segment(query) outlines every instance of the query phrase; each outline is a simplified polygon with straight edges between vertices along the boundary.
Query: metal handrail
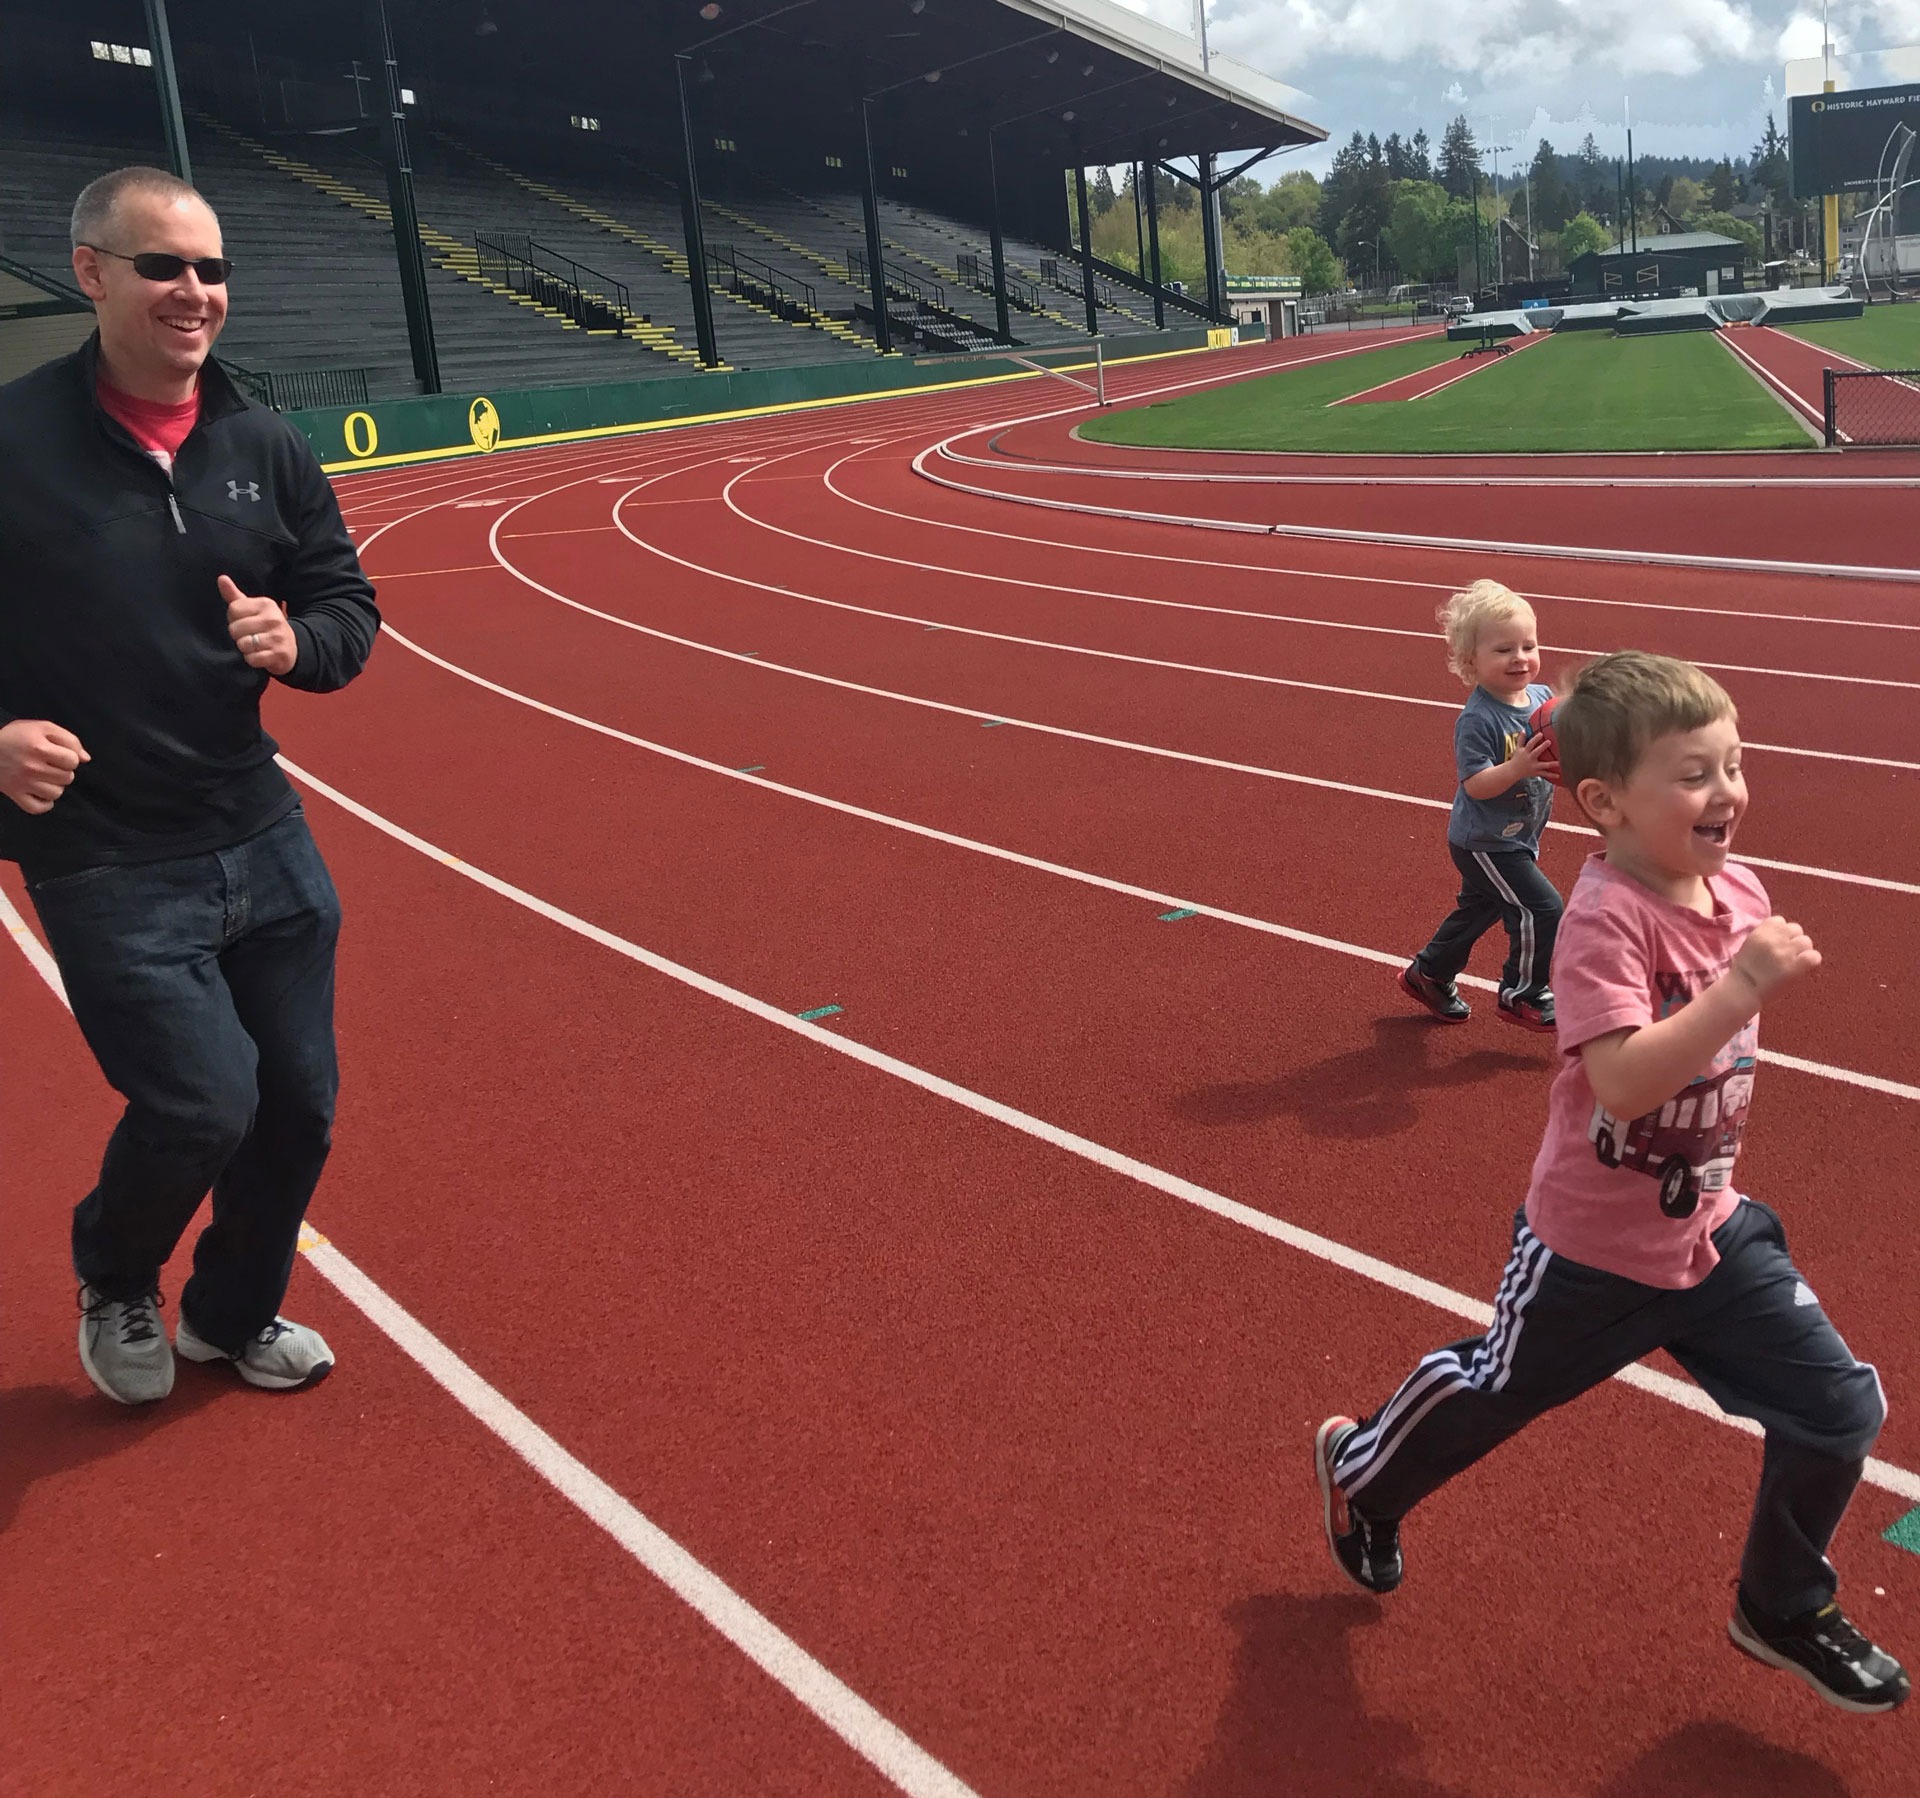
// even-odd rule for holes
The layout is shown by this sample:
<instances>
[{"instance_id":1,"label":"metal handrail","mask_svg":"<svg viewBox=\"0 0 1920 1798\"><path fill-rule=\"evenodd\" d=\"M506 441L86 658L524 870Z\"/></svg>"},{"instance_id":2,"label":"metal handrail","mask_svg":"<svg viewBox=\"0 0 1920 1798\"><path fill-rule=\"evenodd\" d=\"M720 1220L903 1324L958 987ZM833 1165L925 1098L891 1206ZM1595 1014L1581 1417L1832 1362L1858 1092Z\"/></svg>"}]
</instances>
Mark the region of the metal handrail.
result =
<instances>
[{"instance_id":1,"label":"metal handrail","mask_svg":"<svg viewBox=\"0 0 1920 1798\"><path fill-rule=\"evenodd\" d=\"M1009 302L1023 310L1037 313L1043 310L1038 284L1009 273L1005 278L1005 288ZM975 290L989 295L993 293L991 278L984 272L981 258L975 252L963 252L956 257L956 271L962 282Z\"/></svg>"},{"instance_id":2,"label":"metal handrail","mask_svg":"<svg viewBox=\"0 0 1920 1798\"><path fill-rule=\"evenodd\" d=\"M497 265L502 284L556 310L585 329L619 329L636 318L625 286L529 239L518 239L526 248L517 249L503 238L476 232L475 245L482 273L488 273L490 262ZM613 289L613 296L583 287L577 275L587 275ZM538 256L567 265L568 275L541 265Z\"/></svg>"},{"instance_id":3,"label":"metal handrail","mask_svg":"<svg viewBox=\"0 0 1920 1798\"><path fill-rule=\"evenodd\" d=\"M782 273L758 258L743 254L733 245L708 245L706 252L709 265L731 273L734 286L744 294L778 315L799 321L817 322L820 316L816 291L811 284ZM751 289L759 289L765 298L756 298Z\"/></svg>"},{"instance_id":4,"label":"metal handrail","mask_svg":"<svg viewBox=\"0 0 1920 1798\"><path fill-rule=\"evenodd\" d=\"M359 406L369 403L368 371L362 367L285 371L256 371L222 358L219 363L231 378L257 401L278 412L323 406Z\"/></svg>"},{"instance_id":5,"label":"metal handrail","mask_svg":"<svg viewBox=\"0 0 1920 1798\"><path fill-rule=\"evenodd\" d=\"M943 311L947 310L941 286L908 275L883 259L882 263L883 279L888 291L898 297L910 298L919 304ZM864 250L849 250L847 257L847 269L864 285L870 284L870 266Z\"/></svg>"},{"instance_id":6,"label":"metal handrail","mask_svg":"<svg viewBox=\"0 0 1920 1798\"><path fill-rule=\"evenodd\" d=\"M19 262L0 252L0 271L12 276L59 300L71 302L76 310L91 310L91 304L79 290L28 265Z\"/></svg>"}]
</instances>

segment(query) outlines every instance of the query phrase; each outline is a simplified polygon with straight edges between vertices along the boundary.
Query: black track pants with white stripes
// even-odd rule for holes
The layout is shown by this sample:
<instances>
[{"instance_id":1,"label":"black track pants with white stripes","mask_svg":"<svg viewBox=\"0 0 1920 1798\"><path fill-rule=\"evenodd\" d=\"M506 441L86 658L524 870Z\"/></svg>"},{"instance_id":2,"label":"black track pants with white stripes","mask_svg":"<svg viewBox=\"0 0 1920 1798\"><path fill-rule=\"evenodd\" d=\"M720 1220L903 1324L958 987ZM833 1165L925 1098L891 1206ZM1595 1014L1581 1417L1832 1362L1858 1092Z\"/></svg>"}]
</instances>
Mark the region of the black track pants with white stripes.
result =
<instances>
[{"instance_id":1,"label":"black track pants with white stripes","mask_svg":"<svg viewBox=\"0 0 1920 1798\"><path fill-rule=\"evenodd\" d=\"M1686 1291L1651 1287L1553 1255L1518 1214L1512 1250L1487 1334L1428 1354L1383 1408L1366 1418L1343 1446L1332 1472L1354 1510L1378 1520L1396 1519L1545 1411L1567 1402L1658 1347L1665 1347L1724 1411L1758 1421L1766 1434L1761 1479L1741 1567L1741 1585L1750 1603L1776 1616L1793 1616L1828 1602L1837 1582L1825 1555L1886 1414L1876 1370L1854 1359L1788 1255L1781 1221L1768 1207L1747 1199L1713 1236L1721 1261L1704 1281Z\"/></svg>"},{"instance_id":2,"label":"black track pants with white stripes","mask_svg":"<svg viewBox=\"0 0 1920 1798\"><path fill-rule=\"evenodd\" d=\"M1534 856L1525 850L1469 850L1449 842L1449 850L1463 880L1456 908L1440 926L1429 944L1416 957L1417 966L1438 983L1450 984L1466 966L1475 944L1494 924L1504 922L1509 936L1509 951L1500 981L1501 992L1513 997L1534 999L1548 989L1551 957L1563 905L1559 894L1540 869Z\"/></svg>"}]
</instances>

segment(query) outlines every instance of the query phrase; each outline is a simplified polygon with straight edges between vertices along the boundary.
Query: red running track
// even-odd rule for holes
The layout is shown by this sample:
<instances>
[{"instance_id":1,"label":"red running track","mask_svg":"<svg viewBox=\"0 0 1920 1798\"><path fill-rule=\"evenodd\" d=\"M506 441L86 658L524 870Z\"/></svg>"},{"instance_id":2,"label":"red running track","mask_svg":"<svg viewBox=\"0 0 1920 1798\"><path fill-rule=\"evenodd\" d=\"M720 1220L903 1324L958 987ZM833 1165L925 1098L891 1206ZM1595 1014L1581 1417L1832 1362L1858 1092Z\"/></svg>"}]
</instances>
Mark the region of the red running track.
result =
<instances>
[{"instance_id":1,"label":"red running track","mask_svg":"<svg viewBox=\"0 0 1920 1798\"><path fill-rule=\"evenodd\" d=\"M1228 567L1167 579L1191 533L1024 512L917 481L908 453L974 418L1008 417L1049 390L1025 386L346 483L396 633L344 695L274 694L274 729L298 765L457 860L423 854L308 786L308 807L350 908L340 995L348 1088L316 1224L438 1338L951 1774L981 1793L1898 1794L1916 1782L1910 1730L1840 1717L1732 1653L1719 1634L1755 1445L1653 1393L1614 1386L1540 1426L1433 1502L1409 1531L1413 1576L1390 1607L1340 1591L1319 1538L1304 1450L1319 1415L1376 1397L1458 1314L1262 1232L1273 1217L1483 1300L1535 1132L1548 1050L1526 1036L1431 1030L1394 1004L1387 965L1446 903L1436 813L1406 800L1444 791L1447 682L1427 645L1332 626L1420 627L1446 559L1208 537ZM14 959L0 993L33 1057L0 1098L18 1156L22 1252L0 1274L18 1340L5 1398L36 1444L14 1493L0 1606L29 1679L7 1683L7 1739L23 1790L93 1789L111 1769L194 1789L863 1791L888 1783L780 1683L749 1664L305 1268L293 1299L343 1350L335 1380L284 1405L194 1377L153 1417L102 1416L72 1364L60 1285L61 1222L112 1106L46 990ZM1773 1065L1749 1164L1754 1191L1783 1200L1809 1275L1894 1395L1880 1482L1863 1490L1836 1551L1855 1613L1897 1647L1920 1642L1920 1562L1880 1540L1920 1454L1911 1419L1913 1251L1898 1206L1920 1098ZM1833 948L1823 981L1768 1018L1768 1046L1913 1086L1893 956L1915 894L1832 878L1901 868L1905 828L1833 829L1870 809L1868 765L1764 754L1768 850L1813 871L1767 875ZM1910 668L1907 596L1876 590L1879 623L1807 624L1776 582L1739 625L1741 659L1811 672ZM1814 750L1897 728L1903 690L1840 685L1849 732L1777 675L1748 677L1748 730ZM787 1029L464 877L471 866L786 1012L843 1009ZM1631 571L1579 564L1565 609L1663 645L1702 628L1635 591ZM149 1631L184 1674L99 1721L100 1668ZM1293 625L1144 604L1181 597L1287 610ZM1214 371L1225 357L1124 372L1125 391ZM1079 551L970 534L1056 521ZM1737 585L1689 575L1675 591L1733 609ZM1282 689L1191 670L1231 667L1301 682ZM1583 845L1561 833L1548 863L1564 880ZM1152 891L1206 909L1169 923Z\"/></svg>"}]
</instances>

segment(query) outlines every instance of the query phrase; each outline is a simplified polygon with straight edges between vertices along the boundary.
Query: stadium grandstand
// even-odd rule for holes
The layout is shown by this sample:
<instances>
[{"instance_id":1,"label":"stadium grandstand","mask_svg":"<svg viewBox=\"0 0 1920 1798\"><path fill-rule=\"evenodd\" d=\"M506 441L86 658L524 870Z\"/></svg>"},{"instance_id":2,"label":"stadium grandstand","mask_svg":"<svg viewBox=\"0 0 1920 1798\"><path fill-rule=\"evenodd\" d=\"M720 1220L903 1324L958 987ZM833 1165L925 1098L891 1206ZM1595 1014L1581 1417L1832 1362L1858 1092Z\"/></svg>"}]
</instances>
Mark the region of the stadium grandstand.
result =
<instances>
[{"instance_id":1,"label":"stadium grandstand","mask_svg":"<svg viewBox=\"0 0 1920 1798\"><path fill-rule=\"evenodd\" d=\"M292 0L268 10L220 0L0 0L0 379L61 351L90 327L68 271L67 211L87 179L128 162L170 167L196 182L221 214L239 296L220 354L263 399L291 409L421 394L841 365L894 355L1042 349L1231 321L1215 205L1203 205L1211 267L1205 292L1187 294L1160 281L1152 182L1144 182L1141 272L1093 258L1085 222L1087 168L1152 163L1211 194L1267 156L1326 136L1290 112L1293 91L1105 0L373 0L351 7Z\"/></svg>"}]
</instances>

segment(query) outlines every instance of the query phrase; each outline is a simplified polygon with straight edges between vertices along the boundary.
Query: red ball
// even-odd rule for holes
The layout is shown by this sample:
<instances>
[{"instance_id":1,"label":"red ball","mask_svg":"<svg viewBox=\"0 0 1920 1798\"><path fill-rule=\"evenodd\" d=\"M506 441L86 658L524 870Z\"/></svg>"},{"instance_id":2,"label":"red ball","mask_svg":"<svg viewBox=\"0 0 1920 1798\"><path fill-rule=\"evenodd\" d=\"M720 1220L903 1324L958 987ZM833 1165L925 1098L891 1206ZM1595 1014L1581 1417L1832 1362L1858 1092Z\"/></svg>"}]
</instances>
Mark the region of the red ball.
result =
<instances>
[{"instance_id":1,"label":"red ball","mask_svg":"<svg viewBox=\"0 0 1920 1798\"><path fill-rule=\"evenodd\" d=\"M1541 775L1555 785L1560 784L1558 743L1553 726L1553 718L1562 696L1555 694L1537 706L1529 716L1529 730L1531 734L1546 737L1549 748L1549 763L1541 768Z\"/></svg>"}]
</instances>

